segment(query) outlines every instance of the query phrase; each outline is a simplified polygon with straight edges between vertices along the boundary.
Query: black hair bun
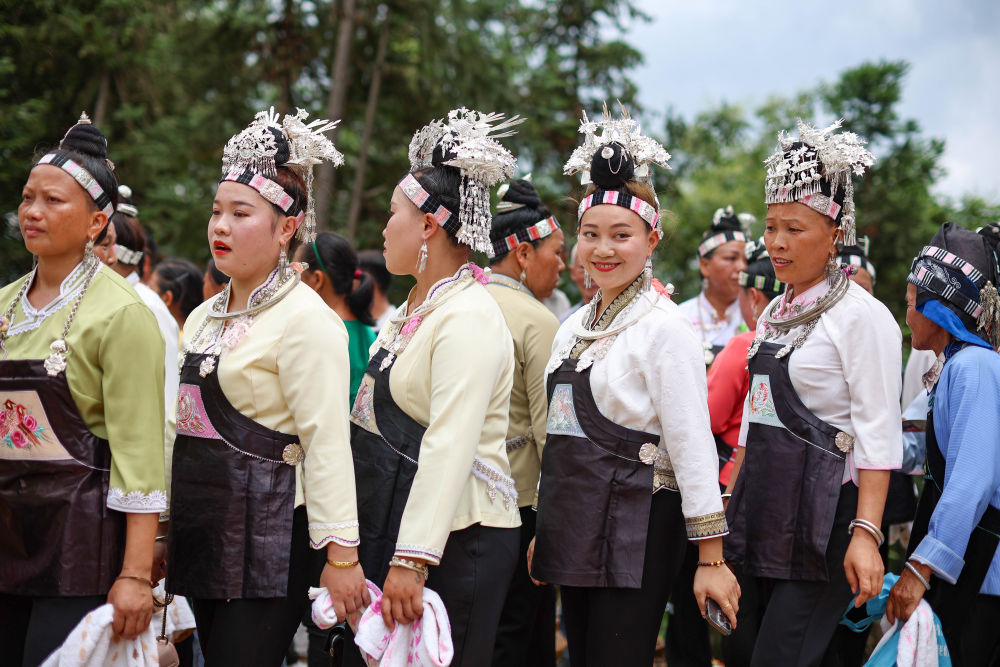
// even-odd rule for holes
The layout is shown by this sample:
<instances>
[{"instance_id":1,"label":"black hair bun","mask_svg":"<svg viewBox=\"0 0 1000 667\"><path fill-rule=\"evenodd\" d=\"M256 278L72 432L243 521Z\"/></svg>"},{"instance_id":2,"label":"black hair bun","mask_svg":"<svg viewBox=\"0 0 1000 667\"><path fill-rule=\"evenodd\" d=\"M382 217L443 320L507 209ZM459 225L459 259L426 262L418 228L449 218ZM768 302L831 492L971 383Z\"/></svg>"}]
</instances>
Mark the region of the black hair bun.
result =
<instances>
[{"instance_id":1,"label":"black hair bun","mask_svg":"<svg viewBox=\"0 0 1000 667\"><path fill-rule=\"evenodd\" d=\"M540 197L537 191L530 181L523 179L518 179L511 182L508 187L501 200L513 204L520 204L530 208L537 208L541 206L542 202Z\"/></svg>"},{"instance_id":2,"label":"black hair bun","mask_svg":"<svg viewBox=\"0 0 1000 667\"><path fill-rule=\"evenodd\" d=\"M710 233L715 234L731 231L742 231L743 227L738 215L734 213L732 206L718 209L713 218Z\"/></svg>"},{"instance_id":3,"label":"black hair bun","mask_svg":"<svg viewBox=\"0 0 1000 667\"><path fill-rule=\"evenodd\" d=\"M432 165L434 168L452 166L445 163L454 159L457 157L457 153L451 149L445 149L443 145L439 141L435 146L432 155Z\"/></svg>"},{"instance_id":4,"label":"black hair bun","mask_svg":"<svg viewBox=\"0 0 1000 667\"><path fill-rule=\"evenodd\" d=\"M274 127L268 127L268 129L274 136L277 148L277 151L274 157L275 165L278 167L285 165L290 158L290 145L282 131Z\"/></svg>"},{"instance_id":5,"label":"black hair bun","mask_svg":"<svg viewBox=\"0 0 1000 667\"><path fill-rule=\"evenodd\" d=\"M73 125L60 143L60 148L105 161L108 157L108 143L104 134L95 126L89 123Z\"/></svg>"},{"instance_id":6,"label":"black hair bun","mask_svg":"<svg viewBox=\"0 0 1000 667\"><path fill-rule=\"evenodd\" d=\"M634 178L635 164L632 157L623 145L618 142L610 142L596 151L591 161L590 174L591 181L599 188L606 190L616 190Z\"/></svg>"}]
</instances>

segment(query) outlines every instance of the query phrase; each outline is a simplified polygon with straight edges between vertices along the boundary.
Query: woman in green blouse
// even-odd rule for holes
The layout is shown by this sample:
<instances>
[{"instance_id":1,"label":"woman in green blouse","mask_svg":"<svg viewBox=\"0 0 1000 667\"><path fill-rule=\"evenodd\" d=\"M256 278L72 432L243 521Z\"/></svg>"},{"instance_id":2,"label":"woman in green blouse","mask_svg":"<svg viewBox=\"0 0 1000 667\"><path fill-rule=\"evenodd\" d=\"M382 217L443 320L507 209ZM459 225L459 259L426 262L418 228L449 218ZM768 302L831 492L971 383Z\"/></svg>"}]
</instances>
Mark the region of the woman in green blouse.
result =
<instances>
[{"instance_id":1,"label":"woman in green blouse","mask_svg":"<svg viewBox=\"0 0 1000 667\"><path fill-rule=\"evenodd\" d=\"M17 218L26 247L38 260L31 273L0 290L0 638L5 664L33 666L43 661L87 612L109 601L114 607L113 630L123 638L133 638L149 626L153 607L150 576L159 513L166 509L163 442L164 343L152 314L127 283L93 256L93 241L107 225L118 195L105 137L84 115L55 148L34 163L23 189Z\"/></svg>"}]
</instances>

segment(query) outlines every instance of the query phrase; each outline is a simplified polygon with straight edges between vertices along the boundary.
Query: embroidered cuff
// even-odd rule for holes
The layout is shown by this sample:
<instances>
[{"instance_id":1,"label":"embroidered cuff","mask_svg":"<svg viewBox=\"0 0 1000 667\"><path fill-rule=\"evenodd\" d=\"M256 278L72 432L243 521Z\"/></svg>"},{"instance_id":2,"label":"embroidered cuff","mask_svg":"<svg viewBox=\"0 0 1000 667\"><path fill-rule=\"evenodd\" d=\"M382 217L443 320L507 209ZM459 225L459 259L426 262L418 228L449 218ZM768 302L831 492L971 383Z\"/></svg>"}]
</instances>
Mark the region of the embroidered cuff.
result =
<instances>
[{"instance_id":1,"label":"embroidered cuff","mask_svg":"<svg viewBox=\"0 0 1000 667\"><path fill-rule=\"evenodd\" d=\"M964 566L964 559L943 543L930 535L926 535L912 554L911 558L931 568L937 576L951 584L955 584Z\"/></svg>"},{"instance_id":2,"label":"embroidered cuff","mask_svg":"<svg viewBox=\"0 0 1000 667\"><path fill-rule=\"evenodd\" d=\"M156 490L146 493L136 490L126 492L120 488L112 487L108 493L106 506L110 509L128 513L148 513L159 514L167 510L167 498L165 490Z\"/></svg>"},{"instance_id":3,"label":"embroidered cuff","mask_svg":"<svg viewBox=\"0 0 1000 667\"><path fill-rule=\"evenodd\" d=\"M357 547L360 543L358 527L360 523L356 520L333 523L309 523L308 527L311 547L316 550L324 547L331 542L347 547Z\"/></svg>"},{"instance_id":4,"label":"embroidered cuff","mask_svg":"<svg viewBox=\"0 0 1000 667\"><path fill-rule=\"evenodd\" d=\"M729 533L725 515L725 512L716 512L710 514L685 519L687 536L689 540L698 540L712 538L722 536Z\"/></svg>"},{"instance_id":5,"label":"embroidered cuff","mask_svg":"<svg viewBox=\"0 0 1000 667\"><path fill-rule=\"evenodd\" d=\"M438 565L443 554L443 551L439 551L423 545L401 544L397 543L394 555L405 558L416 558L425 560L431 565Z\"/></svg>"}]
</instances>

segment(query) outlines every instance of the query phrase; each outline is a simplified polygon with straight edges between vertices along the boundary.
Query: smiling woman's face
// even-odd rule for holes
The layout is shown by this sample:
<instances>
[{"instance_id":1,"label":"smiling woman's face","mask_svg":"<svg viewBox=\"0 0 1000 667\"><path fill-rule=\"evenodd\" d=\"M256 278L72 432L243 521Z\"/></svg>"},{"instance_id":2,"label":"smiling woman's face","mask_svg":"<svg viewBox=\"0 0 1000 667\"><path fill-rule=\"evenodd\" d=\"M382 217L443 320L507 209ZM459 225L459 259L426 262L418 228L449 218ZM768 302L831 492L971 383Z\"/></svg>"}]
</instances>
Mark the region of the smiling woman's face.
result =
<instances>
[{"instance_id":1,"label":"smiling woman's face","mask_svg":"<svg viewBox=\"0 0 1000 667\"><path fill-rule=\"evenodd\" d=\"M644 269L646 258L650 256L658 241L658 234L650 229L639 215L629 209L615 205L603 204L587 209L580 221L577 251L581 262L593 281L601 290L605 305L635 280Z\"/></svg>"}]
</instances>

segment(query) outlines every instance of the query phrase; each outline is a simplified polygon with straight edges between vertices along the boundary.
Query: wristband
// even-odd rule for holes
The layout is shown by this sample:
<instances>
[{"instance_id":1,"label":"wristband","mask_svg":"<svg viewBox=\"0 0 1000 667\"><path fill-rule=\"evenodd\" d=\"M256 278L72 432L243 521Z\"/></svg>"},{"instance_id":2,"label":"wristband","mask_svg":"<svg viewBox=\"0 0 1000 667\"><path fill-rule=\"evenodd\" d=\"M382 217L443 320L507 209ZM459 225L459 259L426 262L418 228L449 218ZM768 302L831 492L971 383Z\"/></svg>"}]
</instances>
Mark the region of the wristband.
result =
<instances>
[{"instance_id":1,"label":"wristband","mask_svg":"<svg viewBox=\"0 0 1000 667\"><path fill-rule=\"evenodd\" d=\"M327 564L333 567L341 569L347 569L352 568L360 564L358 560L350 561L336 561L327 559Z\"/></svg>"},{"instance_id":2,"label":"wristband","mask_svg":"<svg viewBox=\"0 0 1000 667\"><path fill-rule=\"evenodd\" d=\"M720 567L726 564L726 562L723 558L723 560L713 561L698 561L696 566L703 567Z\"/></svg>"},{"instance_id":3,"label":"wristband","mask_svg":"<svg viewBox=\"0 0 1000 667\"><path fill-rule=\"evenodd\" d=\"M908 561L905 564L905 568L915 575L925 588L925 590L930 590L931 586L930 583L920 572L913 564Z\"/></svg>"},{"instance_id":4,"label":"wristband","mask_svg":"<svg viewBox=\"0 0 1000 667\"><path fill-rule=\"evenodd\" d=\"M880 529L871 522L864 519L856 518L851 521L849 527L849 533L853 535L854 530L856 527L860 527L870 533L877 543L877 547L881 547L884 542L884 536Z\"/></svg>"},{"instance_id":5,"label":"wristband","mask_svg":"<svg viewBox=\"0 0 1000 667\"><path fill-rule=\"evenodd\" d=\"M121 574L116 577L116 581L122 579L130 579L138 581L148 585L152 589L156 587L150 579L135 575L125 574Z\"/></svg>"},{"instance_id":6,"label":"wristband","mask_svg":"<svg viewBox=\"0 0 1000 667\"><path fill-rule=\"evenodd\" d=\"M389 565L392 567L396 566L406 568L421 574L425 582L429 575L429 567L425 564L410 559L394 556L390 561Z\"/></svg>"}]
</instances>

